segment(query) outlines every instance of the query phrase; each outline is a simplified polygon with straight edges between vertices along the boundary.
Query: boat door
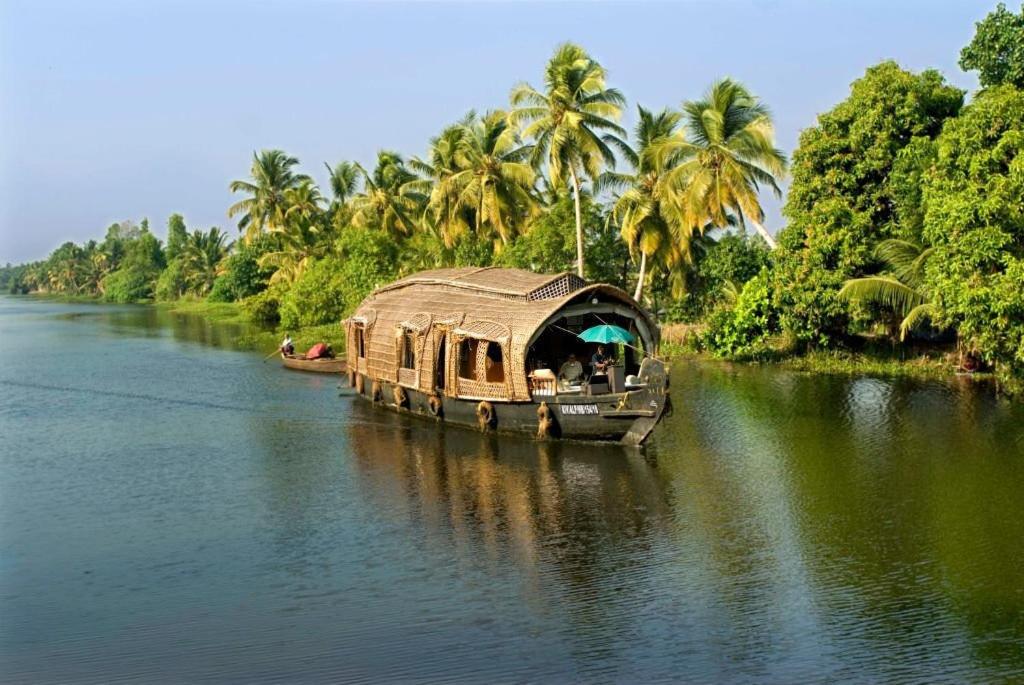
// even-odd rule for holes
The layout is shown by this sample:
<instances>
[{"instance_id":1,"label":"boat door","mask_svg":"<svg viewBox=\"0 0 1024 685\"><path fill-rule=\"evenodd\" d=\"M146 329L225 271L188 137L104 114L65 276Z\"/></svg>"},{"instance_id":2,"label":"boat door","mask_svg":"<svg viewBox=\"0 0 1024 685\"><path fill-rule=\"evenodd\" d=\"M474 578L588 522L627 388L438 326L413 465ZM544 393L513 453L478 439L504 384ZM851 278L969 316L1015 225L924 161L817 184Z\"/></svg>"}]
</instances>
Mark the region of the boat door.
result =
<instances>
[{"instance_id":1,"label":"boat door","mask_svg":"<svg viewBox=\"0 0 1024 685\"><path fill-rule=\"evenodd\" d=\"M436 350L436 356L434 368L435 374L435 380L434 384L436 389L443 392L445 388L446 366L447 332L441 334L438 340Z\"/></svg>"}]
</instances>

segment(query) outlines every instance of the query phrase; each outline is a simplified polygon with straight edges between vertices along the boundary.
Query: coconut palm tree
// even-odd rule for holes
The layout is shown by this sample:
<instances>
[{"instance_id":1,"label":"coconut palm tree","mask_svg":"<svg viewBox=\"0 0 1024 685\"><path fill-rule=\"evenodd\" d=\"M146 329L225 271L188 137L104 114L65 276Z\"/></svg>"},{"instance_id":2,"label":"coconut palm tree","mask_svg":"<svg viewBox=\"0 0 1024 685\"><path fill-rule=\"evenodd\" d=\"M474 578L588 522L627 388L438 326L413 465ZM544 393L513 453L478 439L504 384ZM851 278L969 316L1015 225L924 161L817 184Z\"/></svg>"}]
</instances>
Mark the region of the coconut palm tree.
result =
<instances>
[{"instance_id":1,"label":"coconut palm tree","mask_svg":"<svg viewBox=\"0 0 1024 685\"><path fill-rule=\"evenodd\" d=\"M329 173L329 185L331 190L332 198L328 211L329 218L336 230L340 230L349 219L349 204L357 192L360 173L358 165L352 162L342 161L333 167L325 163Z\"/></svg>"},{"instance_id":2,"label":"coconut palm tree","mask_svg":"<svg viewBox=\"0 0 1024 685\"><path fill-rule=\"evenodd\" d=\"M190 289L200 295L205 295L212 287L222 261L227 256L230 244L226 234L215 227L206 232L196 230L187 235L181 253L182 267L185 279Z\"/></svg>"},{"instance_id":3,"label":"coconut palm tree","mask_svg":"<svg viewBox=\"0 0 1024 685\"><path fill-rule=\"evenodd\" d=\"M382 151L378 153L377 163L372 174L359 167L364 180L364 191L353 199L353 224L362 227L374 227L396 235L410 235L418 226L418 219L428 199L416 181L422 180L409 170L401 156L394 152Z\"/></svg>"},{"instance_id":4,"label":"coconut palm tree","mask_svg":"<svg viewBox=\"0 0 1024 685\"><path fill-rule=\"evenodd\" d=\"M935 249L931 247L926 248L914 242L896 239L887 239L878 244L875 251L876 256L887 268L878 275L847 280L839 293L840 298L871 303L893 310L901 320L899 327L899 338L902 342L909 332L921 327L934 314L934 305L923 290L925 265Z\"/></svg>"},{"instance_id":5,"label":"coconut palm tree","mask_svg":"<svg viewBox=\"0 0 1024 685\"><path fill-rule=\"evenodd\" d=\"M271 231L276 241L276 248L260 257L258 262L261 267L275 269L270 282L292 283L298 279L311 262L324 256L330 248L330 224L322 209L323 198L317 186L307 178L296 187L286 190L283 195L283 221Z\"/></svg>"},{"instance_id":6,"label":"coconut palm tree","mask_svg":"<svg viewBox=\"0 0 1024 685\"><path fill-rule=\"evenodd\" d=\"M239 231L245 231L246 242L250 242L265 230L269 230L281 223L285 190L295 187L309 177L304 175L295 173L293 168L298 165L298 159L276 149L263 151L254 154L249 180L237 180L232 182L229 187L232 193L244 193L249 196L232 205L228 210L228 217L242 215L238 223Z\"/></svg>"},{"instance_id":7,"label":"coconut palm tree","mask_svg":"<svg viewBox=\"0 0 1024 685\"><path fill-rule=\"evenodd\" d=\"M444 129L441 133L430 141L430 147L426 160L414 156L408 165L423 177L420 181L411 182L417 191L428 196L423 218L425 226L440 235L446 248L452 248L460 237L467 234L475 222L473 208L459 202L460 191L453 178L462 170L458 156L459 150L467 133L467 127L476 117L476 112L470 111L461 121Z\"/></svg>"},{"instance_id":8,"label":"coconut palm tree","mask_svg":"<svg viewBox=\"0 0 1024 685\"><path fill-rule=\"evenodd\" d=\"M327 254L331 245L325 238L323 228L317 223L304 220L291 220L283 226L274 229L274 234L277 240L277 249L266 253L257 260L260 267L274 269L270 283L294 283L311 263Z\"/></svg>"},{"instance_id":9,"label":"coconut palm tree","mask_svg":"<svg viewBox=\"0 0 1024 685\"><path fill-rule=\"evenodd\" d=\"M678 156L656 154L661 144L679 135L678 127L683 115L666 109L656 114L638 106L639 119L635 130L636 150L630 150L625 156L634 168L632 174L605 172L594 186L598 190L613 189L622 191L612 207L612 217L619 225L622 236L634 257L639 253L640 264L634 299L640 300L645 282L649 261L657 261L659 265L674 273L685 263L693 263L691 240L693 232L680 205L673 201L663 182L665 177L680 161ZM678 291L682 282L674 283L673 290Z\"/></svg>"},{"instance_id":10,"label":"coconut palm tree","mask_svg":"<svg viewBox=\"0 0 1024 685\"><path fill-rule=\"evenodd\" d=\"M452 186L457 190L456 208L471 208L475 221L475 230L479 236L486 231L497 247L507 244L522 228L530 215L534 214L537 204L531 193L536 174L528 161L532 148L521 144L504 111L493 111L467 124L455 156L459 170L451 179Z\"/></svg>"},{"instance_id":11,"label":"coconut palm tree","mask_svg":"<svg viewBox=\"0 0 1024 685\"><path fill-rule=\"evenodd\" d=\"M777 243L763 226L764 214L758 198L758 190L764 185L781 197L778 181L785 173L786 159L782 151L774 146L774 128L769 110L742 85L728 78L713 84L702 100L684 102L686 136L666 140L660 147L659 155L681 160L666 176L665 181L688 216L687 222L697 229L709 224L716 227L725 227L730 211L741 223L749 221L772 249Z\"/></svg>"},{"instance_id":12,"label":"coconut palm tree","mask_svg":"<svg viewBox=\"0 0 1024 685\"><path fill-rule=\"evenodd\" d=\"M584 253L581 214L581 174L595 181L604 166L615 167L614 146L623 149L625 132L617 122L625 103L624 97L616 89L606 88L606 71L580 47L567 42L558 48L546 67L544 92L525 83L515 86L510 97L514 108L509 115L511 123L522 127L522 138L533 140L535 145L533 161L538 165L542 160L547 162L547 173L553 185L560 186L568 181L573 191L575 206L578 275L584 276Z\"/></svg>"}]
</instances>

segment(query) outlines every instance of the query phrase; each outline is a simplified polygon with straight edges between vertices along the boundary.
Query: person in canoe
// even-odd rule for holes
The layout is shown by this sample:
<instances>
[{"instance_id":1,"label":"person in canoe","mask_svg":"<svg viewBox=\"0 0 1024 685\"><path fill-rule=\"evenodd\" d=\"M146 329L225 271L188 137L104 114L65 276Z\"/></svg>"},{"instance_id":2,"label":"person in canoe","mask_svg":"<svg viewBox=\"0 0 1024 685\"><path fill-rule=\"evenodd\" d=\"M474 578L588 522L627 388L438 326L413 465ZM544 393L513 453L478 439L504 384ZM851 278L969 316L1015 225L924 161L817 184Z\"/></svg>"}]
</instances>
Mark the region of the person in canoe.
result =
<instances>
[{"instance_id":1,"label":"person in canoe","mask_svg":"<svg viewBox=\"0 0 1024 685\"><path fill-rule=\"evenodd\" d=\"M294 354L294 344L290 336L290 334L286 333L285 337L280 346L280 350L282 354L287 356Z\"/></svg>"}]
</instances>

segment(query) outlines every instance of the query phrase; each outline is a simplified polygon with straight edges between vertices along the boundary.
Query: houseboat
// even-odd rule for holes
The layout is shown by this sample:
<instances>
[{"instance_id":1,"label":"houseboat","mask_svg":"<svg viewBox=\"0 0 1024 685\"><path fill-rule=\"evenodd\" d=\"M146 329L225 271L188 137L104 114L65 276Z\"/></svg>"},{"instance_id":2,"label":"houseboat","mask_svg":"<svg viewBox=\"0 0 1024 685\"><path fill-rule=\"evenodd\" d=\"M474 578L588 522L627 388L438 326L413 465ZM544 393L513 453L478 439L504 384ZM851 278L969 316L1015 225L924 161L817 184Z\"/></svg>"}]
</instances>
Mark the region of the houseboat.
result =
<instances>
[{"instance_id":1,"label":"houseboat","mask_svg":"<svg viewBox=\"0 0 1024 685\"><path fill-rule=\"evenodd\" d=\"M639 445L649 436L668 403L668 377L665 365L656 356L660 332L650 315L623 290L606 284L591 284L572 273L544 275L522 270L490 267L441 269L417 273L375 290L346 322L348 375L355 392L376 404L400 412L488 431L524 433L546 438L611 441ZM604 346L609 362L592 364L597 344L592 332L615 334Z\"/></svg>"}]
</instances>

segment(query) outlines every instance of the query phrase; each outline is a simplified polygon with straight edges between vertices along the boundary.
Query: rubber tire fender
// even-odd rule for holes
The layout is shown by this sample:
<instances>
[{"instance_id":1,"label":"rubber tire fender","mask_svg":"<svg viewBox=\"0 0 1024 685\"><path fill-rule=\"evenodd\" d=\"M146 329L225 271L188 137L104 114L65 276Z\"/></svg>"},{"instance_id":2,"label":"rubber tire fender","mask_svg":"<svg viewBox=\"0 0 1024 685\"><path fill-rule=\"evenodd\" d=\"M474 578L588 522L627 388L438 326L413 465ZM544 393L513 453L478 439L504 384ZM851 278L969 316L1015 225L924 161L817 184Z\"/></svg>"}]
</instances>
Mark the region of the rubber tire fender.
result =
<instances>
[{"instance_id":1,"label":"rubber tire fender","mask_svg":"<svg viewBox=\"0 0 1024 685\"><path fill-rule=\"evenodd\" d=\"M429 396L427 406L430 414L435 417L441 417L443 414L443 401L437 394Z\"/></svg>"},{"instance_id":2,"label":"rubber tire fender","mask_svg":"<svg viewBox=\"0 0 1024 685\"><path fill-rule=\"evenodd\" d=\"M477 406L476 413L481 430L485 431L493 427L496 417L493 405L487 401L481 401Z\"/></svg>"}]
</instances>

